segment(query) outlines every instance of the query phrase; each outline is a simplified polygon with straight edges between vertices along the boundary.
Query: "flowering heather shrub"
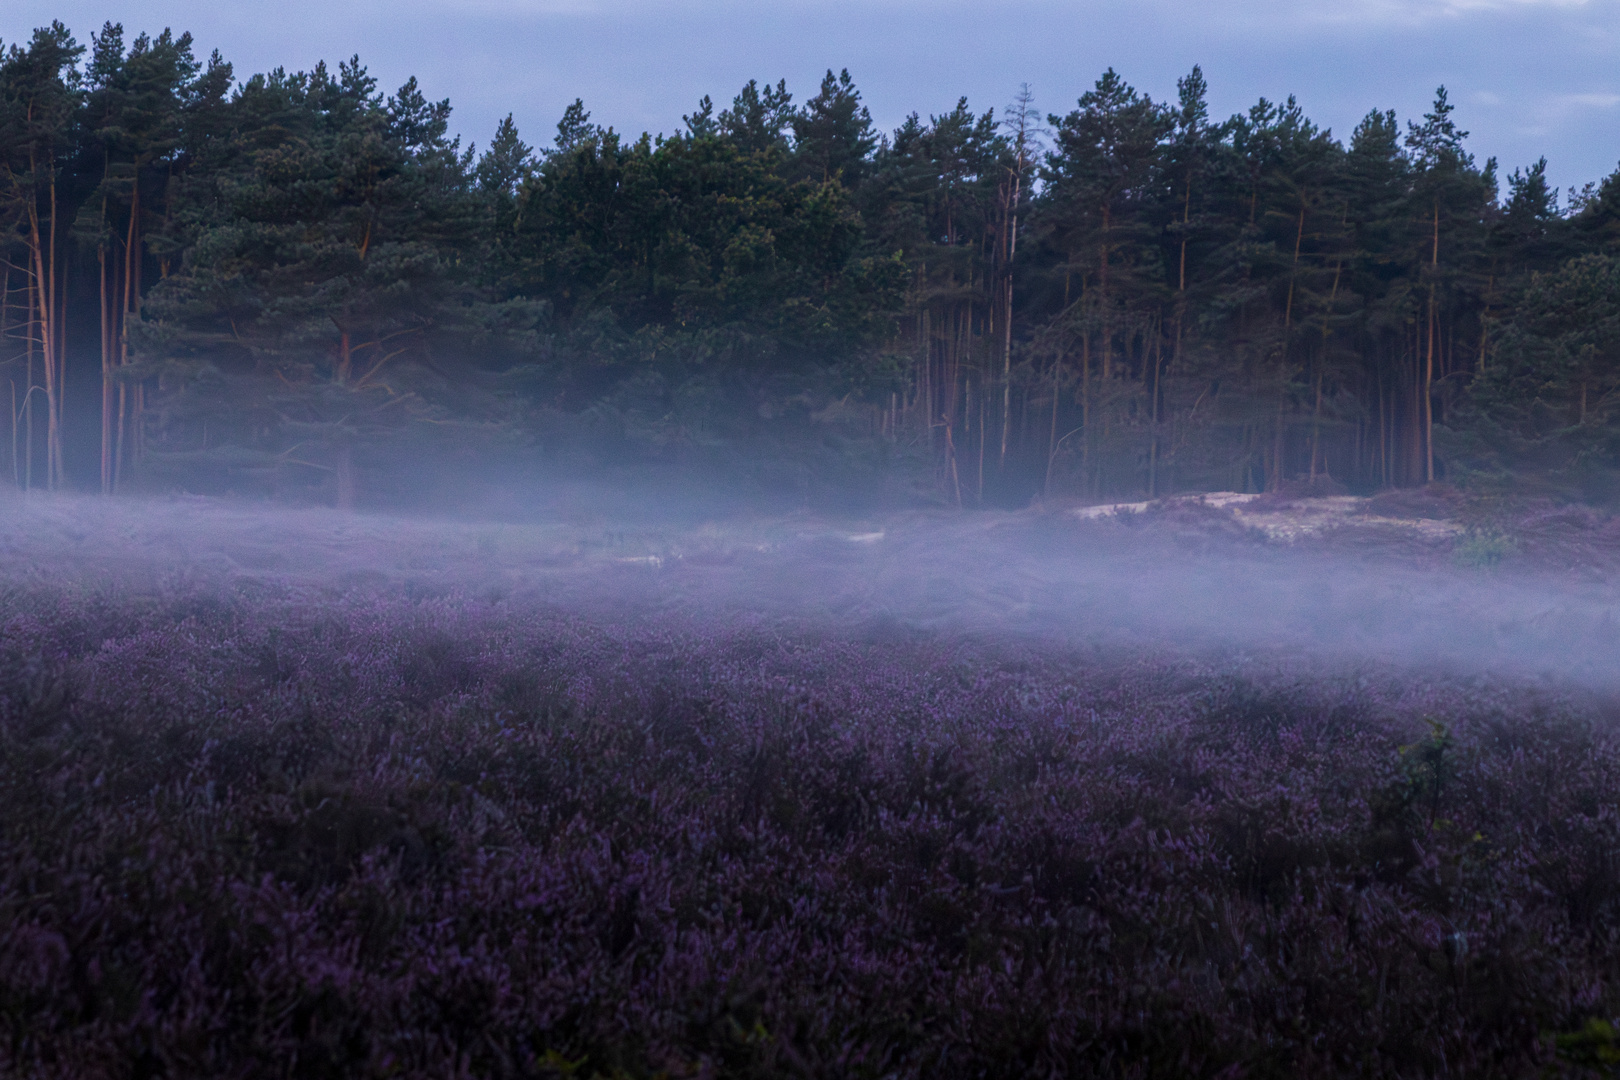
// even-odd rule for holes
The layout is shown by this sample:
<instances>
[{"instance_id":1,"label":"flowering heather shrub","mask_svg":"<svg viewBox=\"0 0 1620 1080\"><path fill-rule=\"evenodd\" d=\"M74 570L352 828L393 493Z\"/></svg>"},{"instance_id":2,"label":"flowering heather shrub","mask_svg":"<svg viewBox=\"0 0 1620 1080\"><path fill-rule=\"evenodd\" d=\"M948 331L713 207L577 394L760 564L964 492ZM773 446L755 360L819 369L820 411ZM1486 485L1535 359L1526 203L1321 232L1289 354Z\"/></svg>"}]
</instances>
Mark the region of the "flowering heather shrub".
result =
<instances>
[{"instance_id":1,"label":"flowering heather shrub","mask_svg":"<svg viewBox=\"0 0 1620 1080\"><path fill-rule=\"evenodd\" d=\"M762 621L592 620L539 604L270 587L204 588L180 581L142 594L109 586L35 583L0 593L0 1068L16 1076L1226 1076L1585 1075L1620 1008L1620 752L1603 703L1490 684L1307 665L1049 649L872 624L856 636Z\"/></svg>"}]
</instances>

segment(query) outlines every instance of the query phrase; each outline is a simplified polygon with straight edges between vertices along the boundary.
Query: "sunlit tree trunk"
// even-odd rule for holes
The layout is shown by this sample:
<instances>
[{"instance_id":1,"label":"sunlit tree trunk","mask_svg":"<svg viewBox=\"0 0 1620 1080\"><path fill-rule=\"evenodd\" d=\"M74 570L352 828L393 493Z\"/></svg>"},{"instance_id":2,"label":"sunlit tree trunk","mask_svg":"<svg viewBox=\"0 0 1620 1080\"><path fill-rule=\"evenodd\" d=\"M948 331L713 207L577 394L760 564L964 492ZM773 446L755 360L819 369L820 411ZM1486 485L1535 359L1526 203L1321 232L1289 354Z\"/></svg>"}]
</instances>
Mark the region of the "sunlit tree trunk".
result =
<instances>
[{"instance_id":1,"label":"sunlit tree trunk","mask_svg":"<svg viewBox=\"0 0 1620 1080\"><path fill-rule=\"evenodd\" d=\"M50 219L48 224L41 224L37 192L31 193L27 203L28 245L35 285L33 292L34 319L39 328L38 341L43 370L46 405L46 485L52 489L59 487L63 481L61 420L62 414L62 360L58 338L59 329L56 284L56 187L54 179L54 159L50 163L52 176L48 189ZM30 173L38 175L38 159L30 153Z\"/></svg>"},{"instance_id":2,"label":"sunlit tree trunk","mask_svg":"<svg viewBox=\"0 0 1620 1080\"><path fill-rule=\"evenodd\" d=\"M24 490L32 490L34 483L34 463L35 443L34 418L35 414L34 395L37 388L35 381L35 354L40 342L36 326L38 309L36 298L38 283L30 271L27 291L28 317L24 324L26 340L26 370L23 409L25 417L25 441Z\"/></svg>"}]
</instances>

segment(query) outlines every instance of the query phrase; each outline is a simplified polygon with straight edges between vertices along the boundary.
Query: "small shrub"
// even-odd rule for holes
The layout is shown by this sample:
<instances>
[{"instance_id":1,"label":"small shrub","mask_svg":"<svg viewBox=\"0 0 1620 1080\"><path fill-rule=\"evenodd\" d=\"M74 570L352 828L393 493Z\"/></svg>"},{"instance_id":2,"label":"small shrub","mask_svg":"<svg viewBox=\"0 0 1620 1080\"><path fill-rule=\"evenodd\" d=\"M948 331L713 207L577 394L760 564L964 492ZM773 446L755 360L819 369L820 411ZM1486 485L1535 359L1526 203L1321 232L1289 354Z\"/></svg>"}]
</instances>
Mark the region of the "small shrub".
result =
<instances>
[{"instance_id":1,"label":"small shrub","mask_svg":"<svg viewBox=\"0 0 1620 1080\"><path fill-rule=\"evenodd\" d=\"M1488 569L1496 566L1519 550L1519 543L1513 536L1489 527L1469 528L1454 544L1452 551L1453 562L1459 567L1475 569Z\"/></svg>"}]
</instances>

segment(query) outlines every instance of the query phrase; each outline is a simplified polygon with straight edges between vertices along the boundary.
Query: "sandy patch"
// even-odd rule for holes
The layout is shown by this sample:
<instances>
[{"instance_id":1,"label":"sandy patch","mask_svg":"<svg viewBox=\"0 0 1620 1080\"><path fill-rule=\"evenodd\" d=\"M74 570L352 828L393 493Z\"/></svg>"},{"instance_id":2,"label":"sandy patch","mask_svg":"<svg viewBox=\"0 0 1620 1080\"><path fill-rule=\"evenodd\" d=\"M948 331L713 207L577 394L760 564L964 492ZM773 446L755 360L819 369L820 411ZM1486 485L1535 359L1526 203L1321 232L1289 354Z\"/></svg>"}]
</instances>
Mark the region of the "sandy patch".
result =
<instances>
[{"instance_id":1,"label":"sandy patch","mask_svg":"<svg viewBox=\"0 0 1620 1080\"><path fill-rule=\"evenodd\" d=\"M1387 529L1410 534L1425 540L1437 541L1452 538L1466 531L1464 526L1454 521L1417 517L1394 517L1375 513L1370 509L1373 499L1353 496L1329 496L1301 498L1279 503L1254 493L1214 492L1170 497L1162 500L1098 505L1070 510L1071 516L1086 520L1146 512L1151 506L1181 503L1199 503L1214 508L1230 510L1239 522L1263 533L1269 538L1287 543L1339 529Z\"/></svg>"}]
</instances>

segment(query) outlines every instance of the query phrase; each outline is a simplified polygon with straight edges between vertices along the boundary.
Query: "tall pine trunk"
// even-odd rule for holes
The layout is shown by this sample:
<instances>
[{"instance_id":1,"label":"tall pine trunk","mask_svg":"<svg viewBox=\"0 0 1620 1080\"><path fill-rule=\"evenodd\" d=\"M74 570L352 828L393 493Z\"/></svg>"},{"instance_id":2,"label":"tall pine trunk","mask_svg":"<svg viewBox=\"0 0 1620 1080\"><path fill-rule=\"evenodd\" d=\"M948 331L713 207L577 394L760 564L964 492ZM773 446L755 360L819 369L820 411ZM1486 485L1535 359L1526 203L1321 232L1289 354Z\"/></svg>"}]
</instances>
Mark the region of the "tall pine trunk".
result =
<instances>
[{"instance_id":1,"label":"tall pine trunk","mask_svg":"<svg viewBox=\"0 0 1620 1080\"><path fill-rule=\"evenodd\" d=\"M26 360L25 391L23 404L24 418L24 490L32 490L34 485L35 419L34 393L38 389L35 379L35 355L39 342L38 332L36 328L38 283L30 270L26 295L28 316L24 324L26 343Z\"/></svg>"},{"instance_id":2,"label":"tall pine trunk","mask_svg":"<svg viewBox=\"0 0 1620 1080\"><path fill-rule=\"evenodd\" d=\"M1438 198L1434 200L1433 227L1433 243L1430 268L1430 280L1428 301L1427 338L1423 386L1422 410L1425 463L1425 482L1434 482L1433 423L1432 392L1433 384L1436 337L1437 301L1436 289L1437 285L1439 236L1439 215Z\"/></svg>"},{"instance_id":3,"label":"tall pine trunk","mask_svg":"<svg viewBox=\"0 0 1620 1080\"><path fill-rule=\"evenodd\" d=\"M1279 378L1277 410L1273 455L1273 474L1269 486L1271 490L1281 490L1284 474L1286 405L1290 374L1289 363L1292 317L1297 281L1297 273L1302 248L1303 232L1306 216L1306 198L1302 192L1297 222L1296 239L1290 270L1279 364Z\"/></svg>"},{"instance_id":4,"label":"tall pine trunk","mask_svg":"<svg viewBox=\"0 0 1620 1080\"><path fill-rule=\"evenodd\" d=\"M139 169L137 164L131 195L130 218L126 235L123 268L122 296L118 321L118 348L117 365L122 368L130 363L129 321L138 311L140 300L141 258L140 200ZM122 380L119 389L119 434L114 469L116 490L118 475L122 472L125 443L126 412L128 417L129 457L137 463L142 455L142 436L144 395L138 383L126 392Z\"/></svg>"},{"instance_id":5,"label":"tall pine trunk","mask_svg":"<svg viewBox=\"0 0 1620 1080\"><path fill-rule=\"evenodd\" d=\"M1005 470L1008 449L1011 411L1010 392L1010 368L1013 298L1013 263L1016 253L1018 217L1015 209L1021 196L1021 173L1015 175L1012 191L1012 206L1015 211L1006 216L1010 223L1005 231L1004 300L1002 324L1002 356L1003 362L1002 381L1003 389L1000 455L999 462L1001 469Z\"/></svg>"},{"instance_id":6,"label":"tall pine trunk","mask_svg":"<svg viewBox=\"0 0 1620 1080\"><path fill-rule=\"evenodd\" d=\"M8 460L13 476L15 486L17 478L17 439L16 435L17 417L15 379L9 379L11 404L8 414L8 433L10 437L10 454ZM0 268L0 347L4 346L9 315L10 266L7 264Z\"/></svg>"},{"instance_id":7,"label":"tall pine trunk","mask_svg":"<svg viewBox=\"0 0 1620 1080\"><path fill-rule=\"evenodd\" d=\"M62 360L58 338L60 324L57 299L56 230L56 190L52 158L48 188L49 224L41 224L38 191L31 191L27 206L28 252L35 284L32 295L34 320L38 327L38 342L43 370L46 405L46 486L51 489L59 488L63 481L61 420L62 414ZM30 152L30 172L37 176L38 160Z\"/></svg>"}]
</instances>

